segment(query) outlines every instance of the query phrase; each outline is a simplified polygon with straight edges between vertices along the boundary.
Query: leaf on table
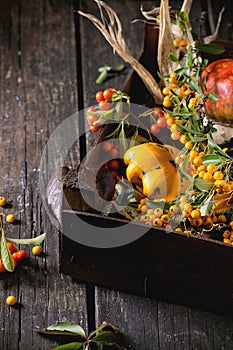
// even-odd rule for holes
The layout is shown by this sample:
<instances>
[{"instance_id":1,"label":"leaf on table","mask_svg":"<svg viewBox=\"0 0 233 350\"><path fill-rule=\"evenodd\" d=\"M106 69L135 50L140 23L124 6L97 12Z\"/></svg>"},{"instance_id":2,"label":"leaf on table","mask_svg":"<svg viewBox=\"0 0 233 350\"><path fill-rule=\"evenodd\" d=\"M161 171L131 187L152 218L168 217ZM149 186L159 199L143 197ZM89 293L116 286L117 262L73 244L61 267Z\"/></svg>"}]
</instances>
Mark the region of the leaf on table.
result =
<instances>
[{"instance_id":1,"label":"leaf on table","mask_svg":"<svg viewBox=\"0 0 233 350\"><path fill-rule=\"evenodd\" d=\"M98 344L105 345L120 350L124 350L125 348L122 343L122 338L120 334L116 334L111 331L104 331L94 336L96 337L92 338L92 341Z\"/></svg>"},{"instance_id":2,"label":"leaf on table","mask_svg":"<svg viewBox=\"0 0 233 350\"><path fill-rule=\"evenodd\" d=\"M2 261L7 271L12 272L14 271L14 263L11 252L10 251L7 245L7 242L4 234L4 230L2 228L2 234L0 246L1 250L1 255Z\"/></svg>"},{"instance_id":3,"label":"leaf on table","mask_svg":"<svg viewBox=\"0 0 233 350\"><path fill-rule=\"evenodd\" d=\"M83 348L84 344L81 342L74 342L70 343L58 346L58 347L51 349L52 350L75 350Z\"/></svg>"},{"instance_id":4,"label":"leaf on table","mask_svg":"<svg viewBox=\"0 0 233 350\"><path fill-rule=\"evenodd\" d=\"M103 322L98 328L90 333L89 338L96 334L97 333L105 329L110 330L115 333L117 333L115 334L119 333L119 329L111 324L106 322Z\"/></svg>"},{"instance_id":5,"label":"leaf on table","mask_svg":"<svg viewBox=\"0 0 233 350\"><path fill-rule=\"evenodd\" d=\"M8 241L18 244L24 244L33 245L37 245L41 244L44 240L46 236L46 234L44 233L34 238L28 239L23 239L11 238L7 238L7 242Z\"/></svg>"},{"instance_id":6,"label":"leaf on table","mask_svg":"<svg viewBox=\"0 0 233 350\"><path fill-rule=\"evenodd\" d=\"M63 335L78 336L83 337L81 338L86 338L86 336L85 332L82 327L74 323L70 322L58 322L54 324L45 329L40 330L36 330L37 332L45 334Z\"/></svg>"}]
</instances>

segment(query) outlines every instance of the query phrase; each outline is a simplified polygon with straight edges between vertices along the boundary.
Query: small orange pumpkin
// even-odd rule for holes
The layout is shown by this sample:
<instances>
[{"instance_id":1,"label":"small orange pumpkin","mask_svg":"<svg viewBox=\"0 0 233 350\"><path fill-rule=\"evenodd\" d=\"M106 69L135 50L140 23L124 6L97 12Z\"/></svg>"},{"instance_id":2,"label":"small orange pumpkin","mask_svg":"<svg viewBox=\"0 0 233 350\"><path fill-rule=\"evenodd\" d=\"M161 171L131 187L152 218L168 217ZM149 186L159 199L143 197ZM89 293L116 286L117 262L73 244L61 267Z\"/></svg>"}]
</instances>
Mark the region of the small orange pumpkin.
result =
<instances>
[{"instance_id":1,"label":"small orange pumpkin","mask_svg":"<svg viewBox=\"0 0 233 350\"><path fill-rule=\"evenodd\" d=\"M208 65L205 69L202 74L202 81L206 80L206 87L203 82L203 87L204 93L214 92L218 97L218 101L212 101L209 99L207 99L205 104L207 115L209 118L219 122L222 124L233 124L233 59L224 58L214 61Z\"/></svg>"}]
</instances>

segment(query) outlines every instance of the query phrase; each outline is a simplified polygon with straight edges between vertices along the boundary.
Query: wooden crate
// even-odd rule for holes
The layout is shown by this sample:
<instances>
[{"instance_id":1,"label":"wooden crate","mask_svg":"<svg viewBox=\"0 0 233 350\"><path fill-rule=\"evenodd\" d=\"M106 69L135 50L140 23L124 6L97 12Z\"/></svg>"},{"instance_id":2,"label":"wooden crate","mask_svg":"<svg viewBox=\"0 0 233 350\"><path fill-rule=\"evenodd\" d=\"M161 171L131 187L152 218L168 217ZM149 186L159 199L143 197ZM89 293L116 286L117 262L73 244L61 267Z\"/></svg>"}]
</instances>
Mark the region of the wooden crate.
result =
<instances>
[{"instance_id":1,"label":"wooden crate","mask_svg":"<svg viewBox=\"0 0 233 350\"><path fill-rule=\"evenodd\" d=\"M130 244L114 248L93 248L75 242L72 238L82 229L77 220L77 216L95 227L98 236L98 227L115 227L121 223L123 231L126 220L120 220L105 218L95 214L84 212L81 204L82 200L78 191L66 189L65 194L73 211L68 209L64 206L62 214L63 230L64 234L60 233L60 272L82 281L146 297L153 298L163 301L190 306L208 311L233 315L233 247L218 241L196 237L174 232L169 232L156 228L150 228L144 236ZM144 45L140 60L155 77L156 75L156 55L158 31L150 26L146 26ZM123 89L130 94L132 101L141 104L146 101L149 105L151 101L148 92L135 72L131 72L127 79ZM233 57L233 43L220 42L227 49L226 53L217 57ZM140 229L140 225L132 224L132 229L136 232ZM102 139L108 129L104 128L101 135ZM210 61L217 58L205 55Z\"/></svg>"}]
</instances>

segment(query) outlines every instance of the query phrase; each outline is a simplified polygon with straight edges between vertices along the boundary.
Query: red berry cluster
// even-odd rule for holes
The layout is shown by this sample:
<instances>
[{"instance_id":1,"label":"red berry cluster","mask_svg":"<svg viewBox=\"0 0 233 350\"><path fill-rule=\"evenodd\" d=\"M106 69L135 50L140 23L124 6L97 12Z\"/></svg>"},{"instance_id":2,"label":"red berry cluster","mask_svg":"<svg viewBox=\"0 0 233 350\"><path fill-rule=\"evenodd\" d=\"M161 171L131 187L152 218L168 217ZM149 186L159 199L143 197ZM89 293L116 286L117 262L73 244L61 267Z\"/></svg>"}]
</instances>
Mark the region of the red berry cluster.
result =
<instances>
[{"instance_id":1,"label":"red berry cluster","mask_svg":"<svg viewBox=\"0 0 233 350\"><path fill-rule=\"evenodd\" d=\"M167 127L167 123L165 118L164 116L164 112L159 108L155 108L153 114L153 115L156 120L156 122L151 125L150 128L151 133L156 134L158 134L159 133L161 128L165 128Z\"/></svg>"},{"instance_id":2,"label":"red berry cluster","mask_svg":"<svg viewBox=\"0 0 233 350\"><path fill-rule=\"evenodd\" d=\"M109 110L112 106L111 103L111 99L116 90L112 88L110 88L103 91L100 91L96 93L96 100L98 103L98 109L101 111L105 111ZM91 107L87 109L87 122L90 127L91 132L95 132L99 131L100 127L99 125L94 125L94 123L98 120L98 116L95 114L94 114L97 110L96 108L92 107Z\"/></svg>"},{"instance_id":3,"label":"red berry cluster","mask_svg":"<svg viewBox=\"0 0 233 350\"><path fill-rule=\"evenodd\" d=\"M18 250L12 242L7 242L7 245L9 250L12 255L12 256L14 263L15 268L20 260L21 261L27 257L26 251L24 250ZM2 259L0 259L0 273L2 273L6 272L6 269L2 261Z\"/></svg>"}]
</instances>

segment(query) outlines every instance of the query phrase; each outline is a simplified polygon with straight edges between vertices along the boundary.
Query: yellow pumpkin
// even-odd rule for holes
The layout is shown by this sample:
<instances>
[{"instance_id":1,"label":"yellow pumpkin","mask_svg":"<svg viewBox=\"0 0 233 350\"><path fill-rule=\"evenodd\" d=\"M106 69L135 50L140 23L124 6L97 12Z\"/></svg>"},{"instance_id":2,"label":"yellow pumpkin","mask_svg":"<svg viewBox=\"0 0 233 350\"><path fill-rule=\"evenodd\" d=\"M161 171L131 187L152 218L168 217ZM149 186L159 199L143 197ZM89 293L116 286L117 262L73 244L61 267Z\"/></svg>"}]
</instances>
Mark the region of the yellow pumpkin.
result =
<instances>
[{"instance_id":1,"label":"yellow pumpkin","mask_svg":"<svg viewBox=\"0 0 233 350\"><path fill-rule=\"evenodd\" d=\"M175 157L179 151L174 147L150 142L135 146L127 150L124 155L124 161L127 167L126 172L127 179L132 183L141 188L142 192L147 198L155 199L160 199L162 198L169 202L175 199L181 190L181 182L180 177L175 165L174 160Z\"/></svg>"}]
</instances>

